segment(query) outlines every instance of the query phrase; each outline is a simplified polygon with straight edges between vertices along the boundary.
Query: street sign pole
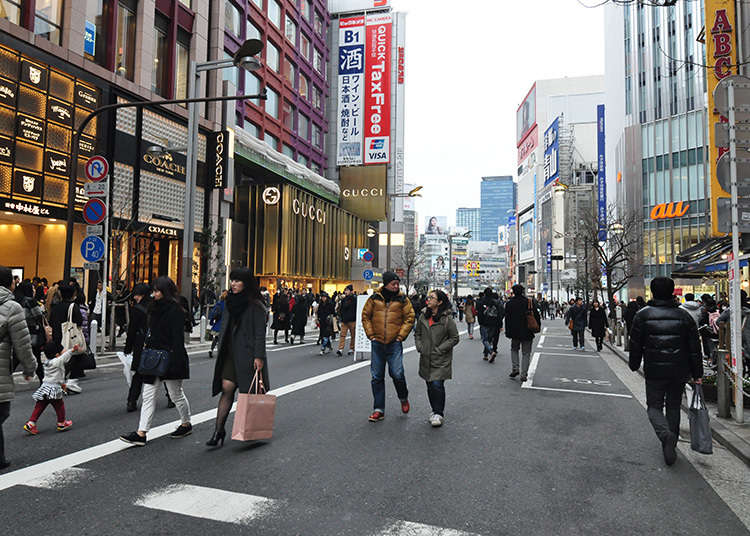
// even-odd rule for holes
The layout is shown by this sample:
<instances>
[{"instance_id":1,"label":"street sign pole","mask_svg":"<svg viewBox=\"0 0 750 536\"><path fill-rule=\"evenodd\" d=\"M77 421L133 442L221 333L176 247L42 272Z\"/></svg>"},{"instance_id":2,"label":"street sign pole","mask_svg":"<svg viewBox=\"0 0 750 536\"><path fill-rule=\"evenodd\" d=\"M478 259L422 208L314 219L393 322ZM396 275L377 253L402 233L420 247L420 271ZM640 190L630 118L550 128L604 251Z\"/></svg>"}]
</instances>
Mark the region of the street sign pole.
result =
<instances>
[{"instance_id":1,"label":"street sign pole","mask_svg":"<svg viewBox=\"0 0 750 536\"><path fill-rule=\"evenodd\" d=\"M735 420L740 423L744 423L743 400L743 370L741 327L741 307L740 290L741 282L739 242L738 209L737 162L736 124L735 105L735 93L734 80L730 79L727 86L728 100L729 138L730 157L731 197L732 247L733 257L730 264L734 276L730 283L730 312L732 363L735 375Z\"/></svg>"},{"instance_id":2,"label":"street sign pole","mask_svg":"<svg viewBox=\"0 0 750 536\"><path fill-rule=\"evenodd\" d=\"M107 285L109 242L109 228L110 216L109 209L104 221L104 243L105 245L104 254L100 268L99 278L102 282L103 289L102 320L102 353L106 348L106 336L107 314ZM107 189L107 193L105 199L106 206L110 208L109 189ZM112 338L112 347L114 350L114 329L110 334Z\"/></svg>"}]
</instances>

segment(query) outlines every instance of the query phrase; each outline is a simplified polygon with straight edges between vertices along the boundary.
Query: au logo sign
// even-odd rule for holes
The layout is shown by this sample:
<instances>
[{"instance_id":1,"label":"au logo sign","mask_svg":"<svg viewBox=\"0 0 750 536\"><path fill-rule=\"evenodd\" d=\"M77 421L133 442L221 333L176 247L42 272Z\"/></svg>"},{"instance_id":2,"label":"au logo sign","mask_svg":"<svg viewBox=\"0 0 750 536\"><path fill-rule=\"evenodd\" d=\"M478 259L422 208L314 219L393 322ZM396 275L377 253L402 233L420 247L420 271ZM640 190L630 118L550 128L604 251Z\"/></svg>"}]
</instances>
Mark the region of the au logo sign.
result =
<instances>
[{"instance_id":1,"label":"au logo sign","mask_svg":"<svg viewBox=\"0 0 750 536\"><path fill-rule=\"evenodd\" d=\"M678 202L676 203L664 203L656 205L651 211L650 216L652 220L669 219L685 216L690 206L688 203Z\"/></svg>"}]
</instances>

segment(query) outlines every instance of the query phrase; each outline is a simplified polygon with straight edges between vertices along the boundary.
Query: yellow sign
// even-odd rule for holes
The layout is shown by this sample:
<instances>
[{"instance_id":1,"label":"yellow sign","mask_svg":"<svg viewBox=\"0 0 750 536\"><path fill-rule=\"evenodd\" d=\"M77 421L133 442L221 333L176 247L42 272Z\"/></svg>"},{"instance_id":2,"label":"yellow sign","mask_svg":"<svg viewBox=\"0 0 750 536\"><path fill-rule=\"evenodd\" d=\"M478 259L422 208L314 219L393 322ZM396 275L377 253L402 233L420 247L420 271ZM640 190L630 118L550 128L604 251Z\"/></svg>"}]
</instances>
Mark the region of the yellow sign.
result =
<instances>
[{"instance_id":1,"label":"yellow sign","mask_svg":"<svg viewBox=\"0 0 750 536\"><path fill-rule=\"evenodd\" d=\"M718 220L717 199L731 196L721 188L717 178L716 165L719 158L728 149L717 147L714 132L714 124L726 120L714 111L715 107L713 95L714 90L722 79L737 72L736 16L734 0L705 0L706 48L707 65L706 70L708 101L707 125L709 134L709 170L711 178L710 191L711 195L710 204L711 223L713 236L719 236L723 234L718 231Z\"/></svg>"}]
</instances>

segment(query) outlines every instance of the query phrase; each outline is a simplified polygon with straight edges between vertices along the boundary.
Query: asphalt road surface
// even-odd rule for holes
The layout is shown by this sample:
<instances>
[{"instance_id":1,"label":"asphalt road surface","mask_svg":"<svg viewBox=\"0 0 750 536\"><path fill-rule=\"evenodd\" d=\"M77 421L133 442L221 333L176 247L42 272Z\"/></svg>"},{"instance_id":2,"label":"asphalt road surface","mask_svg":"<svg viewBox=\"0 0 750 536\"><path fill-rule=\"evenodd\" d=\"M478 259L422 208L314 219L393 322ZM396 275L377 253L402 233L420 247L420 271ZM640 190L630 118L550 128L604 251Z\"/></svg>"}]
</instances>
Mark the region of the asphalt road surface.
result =
<instances>
[{"instance_id":1,"label":"asphalt road surface","mask_svg":"<svg viewBox=\"0 0 750 536\"><path fill-rule=\"evenodd\" d=\"M372 407L368 363L318 354L318 346L269 346L270 379L278 397L274 438L265 442L227 442L223 448L209 451L203 444L211 436L217 400L209 395L214 362L204 351L191 355L191 378L185 385L194 418L194 434L178 440L166 437L177 425L177 414L161 396L146 448L128 446L116 437L137 427L138 413L125 413L126 386L120 366L99 368L80 383L85 392L65 399L73 429L57 434L51 406L39 421L40 435L31 437L21 430L33 407L30 390L20 390L4 427L8 457L14 464L0 475L0 518L3 535L42 534L205 534L449 536L517 534L532 535L618 534L750 535L750 470L716 443L712 457L690 452L685 415L678 463L667 468L643 407L643 381L610 352L596 353L590 339L585 352L575 351L561 320L543 322L544 333L536 338L529 381L510 380L509 341L501 336L501 353L494 365L482 360L478 330L471 341L464 332L454 354L454 380L447 382L446 424L433 429L427 421L430 411L424 383L417 375L418 358L411 338L406 341L405 365L412 409L408 415L402 415L389 377L385 420L376 424L366 421Z\"/></svg>"}]
</instances>

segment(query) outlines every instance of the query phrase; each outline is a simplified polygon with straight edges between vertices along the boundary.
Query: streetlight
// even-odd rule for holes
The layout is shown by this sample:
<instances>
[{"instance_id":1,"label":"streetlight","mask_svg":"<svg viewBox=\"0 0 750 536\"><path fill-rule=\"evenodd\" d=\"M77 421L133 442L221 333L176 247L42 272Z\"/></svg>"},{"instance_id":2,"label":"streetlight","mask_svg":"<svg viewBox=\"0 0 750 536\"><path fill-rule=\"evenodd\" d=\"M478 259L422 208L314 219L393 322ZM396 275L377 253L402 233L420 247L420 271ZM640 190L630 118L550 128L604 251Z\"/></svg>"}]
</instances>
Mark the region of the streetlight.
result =
<instances>
[{"instance_id":1,"label":"streetlight","mask_svg":"<svg viewBox=\"0 0 750 536\"><path fill-rule=\"evenodd\" d=\"M419 193L424 187L420 185L415 187L407 193L397 193L387 194L386 214L387 226L386 232L387 234L386 261L386 270L391 270L391 200L394 198L417 197L421 197L421 193Z\"/></svg>"},{"instance_id":2,"label":"streetlight","mask_svg":"<svg viewBox=\"0 0 750 536\"><path fill-rule=\"evenodd\" d=\"M197 171L198 115L198 107L193 101L188 104L187 149L187 162L185 182L185 190L181 268L181 294L190 302L192 289L194 226L195 187ZM193 60L190 64L188 76L188 99L194 98L199 81L201 72L236 67L252 72L261 68L261 61L255 56L263 50L263 42L257 39L249 39L242 44L231 59L214 60L198 63Z\"/></svg>"}]
</instances>

